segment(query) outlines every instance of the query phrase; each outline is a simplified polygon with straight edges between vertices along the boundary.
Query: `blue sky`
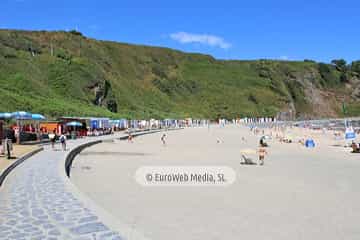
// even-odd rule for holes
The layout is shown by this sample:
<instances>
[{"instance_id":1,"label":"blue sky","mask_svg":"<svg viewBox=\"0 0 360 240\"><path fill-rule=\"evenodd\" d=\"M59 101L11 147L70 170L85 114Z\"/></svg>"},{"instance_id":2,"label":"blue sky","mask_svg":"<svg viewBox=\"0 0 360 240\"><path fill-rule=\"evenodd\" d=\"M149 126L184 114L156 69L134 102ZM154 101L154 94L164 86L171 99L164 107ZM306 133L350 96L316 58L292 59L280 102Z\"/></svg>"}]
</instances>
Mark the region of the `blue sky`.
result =
<instances>
[{"instance_id":1,"label":"blue sky","mask_svg":"<svg viewBox=\"0 0 360 240\"><path fill-rule=\"evenodd\" d=\"M217 58L226 59L256 59L263 58L296 60L311 59L327 62L336 58L343 58L349 61L360 59L360 2L342 0L325 1L307 0L302 1L280 0L246 1L224 0L220 1L186 0L170 1L150 0L146 1L110 0L95 1L91 0L1 0L0 7L0 28L35 30L66 30L77 29L89 37L100 39L140 44L169 47L189 52L199 52L212 55Z\"/></svg>"}]
</instances>

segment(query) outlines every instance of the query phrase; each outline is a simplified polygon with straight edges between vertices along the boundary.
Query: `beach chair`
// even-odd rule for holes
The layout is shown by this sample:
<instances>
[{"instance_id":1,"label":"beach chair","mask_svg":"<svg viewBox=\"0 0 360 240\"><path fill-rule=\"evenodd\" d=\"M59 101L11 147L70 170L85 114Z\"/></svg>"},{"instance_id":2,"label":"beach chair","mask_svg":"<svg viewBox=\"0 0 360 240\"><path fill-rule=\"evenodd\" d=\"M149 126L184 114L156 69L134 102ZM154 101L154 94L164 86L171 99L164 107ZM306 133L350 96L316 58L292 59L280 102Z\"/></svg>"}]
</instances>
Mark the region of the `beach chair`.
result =
<instances>
[{"instance_id":1,"label":"beach chair","mask_svg":"<svg viewBox=\"0 0 360 240\"><path fill-rule=\"evenodd\" d=\"M256 163L251 160L253 159L246 157L243 153L242 156L243 161L241 162L240 163L240 164L247 165L256 165Z\"/></svg>"}]
</instances>

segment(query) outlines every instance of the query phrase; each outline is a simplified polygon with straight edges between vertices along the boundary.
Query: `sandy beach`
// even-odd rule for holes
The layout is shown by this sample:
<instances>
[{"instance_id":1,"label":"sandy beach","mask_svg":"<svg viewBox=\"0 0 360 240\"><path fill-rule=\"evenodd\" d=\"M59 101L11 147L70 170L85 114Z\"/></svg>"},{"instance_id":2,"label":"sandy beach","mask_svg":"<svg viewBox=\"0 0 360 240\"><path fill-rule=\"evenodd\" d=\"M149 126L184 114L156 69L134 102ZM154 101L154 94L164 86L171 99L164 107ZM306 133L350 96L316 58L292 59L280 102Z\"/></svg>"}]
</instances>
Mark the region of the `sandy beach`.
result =
<instances>
[{"instance_id":1,"label":"sandy beach","mask_svg":"<svg viewBox=\"0 0 360 240\"><path fill-rule=\"evenodd\" d=\"M12 152L12 159L8 160L6 154L2 155L0 155L0 172L4 171L7 168L20 157L38 148L38 146L32 145L14 145L14 149Z\"/></svg>"},{"instance_id":2,"label":"sandy beach","mask_svg":"<svg viewBox=\"0 0 360 240\"><path fill-rule=\"evenodd\" d=\"M350 149L333 145L342 145L345 141L335 141L331 132L325 134L320 131L307 131L306 135L314 136L316 148L308 149L297 143L281 143L275 139L269 141L268 155L264 166L252 165L241 165L241 149L257 149L260 135L256 136L245 127L229 126L221 128L217 125L210 128L193 128L167 132L167 146L163 146L160 140L162 133L151 134L136 138L133 143L118 141L103 143L86 149L75 159L71 174L71 181L84 193L123 223L142 233L150 239L171 239L175 240L186 239L198 240L211 239L310 239L359 239L360 199L360 154L351 154ZM135 174L137 169L144 166L228 166L236 172L236 181L228 187L211 186L173 187L162 187L142 186L135 181ZM303 130L293 129L290 133L297 139L305 134Z\"/></svg>"}]
</instances>

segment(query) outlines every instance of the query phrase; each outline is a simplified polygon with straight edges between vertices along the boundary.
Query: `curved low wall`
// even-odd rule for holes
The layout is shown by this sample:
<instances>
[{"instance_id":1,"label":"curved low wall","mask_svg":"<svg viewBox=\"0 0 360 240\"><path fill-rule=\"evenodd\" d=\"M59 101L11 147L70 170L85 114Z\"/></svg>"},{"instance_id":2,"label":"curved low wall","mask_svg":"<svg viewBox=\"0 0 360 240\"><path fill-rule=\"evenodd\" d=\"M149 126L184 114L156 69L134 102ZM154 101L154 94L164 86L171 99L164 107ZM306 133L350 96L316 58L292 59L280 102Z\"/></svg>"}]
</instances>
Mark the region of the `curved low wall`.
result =
<instances>
[{"instance_id":1,"label":"curved low wall","mask_svg":"<svg viewBox=\"0 0 360 240\"><path fill-rule=\"evenodd\" d=\"M65 171L67 176L70 177L71 166L72 166L73 161L78 154L86 148L87 148L96 144L102 143L105 140L96 140L98 141L94 141L83 144L75 148L66 156L65 163ZM164 130L166 129L146 130L143 131L132 133L133 138L134 137L155 133L163 131L179 130L180 128L178 129L170 129ZM123 136L119 138L113 138L116 139L124 140L128 139L128 136Z\"/></svg>"},{"instance_id":2,"label":"curved low wall","mask_svg":"<svg viewBox=\"0 0 360 240\"><path fill-rule=\"evenodd\" d=\"M93 145L98 144L104 142L101 140L96 140L98 141L94 141L83 144L70 151L70 153L66 156L65 165L65 171L67 176L70 177L70 171L72 164L73 161L76 156L77 155L86 148L87 148Z\"/></svg>"}]
</instances>

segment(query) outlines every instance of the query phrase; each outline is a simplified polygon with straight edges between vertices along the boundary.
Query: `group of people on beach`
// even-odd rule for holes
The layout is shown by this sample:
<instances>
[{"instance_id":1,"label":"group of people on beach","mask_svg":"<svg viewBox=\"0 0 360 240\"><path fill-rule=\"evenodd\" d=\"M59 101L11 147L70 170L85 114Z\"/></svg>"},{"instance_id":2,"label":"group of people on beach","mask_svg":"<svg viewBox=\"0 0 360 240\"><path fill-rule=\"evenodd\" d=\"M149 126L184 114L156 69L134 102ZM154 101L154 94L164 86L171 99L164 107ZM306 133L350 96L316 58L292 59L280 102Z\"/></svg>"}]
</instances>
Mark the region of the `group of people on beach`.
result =
<instances>
[{"instance_id":1,"label":"group of people on beach","mask_svg":"<svg viewBox=\"0 0 360 240\"><path fill-rule=\"evenodd\" d=\"M166 134L164 134L162 135L160 140L161 140L163 146L166 146L166 136L167 138ZM127 137L128 142L133 143L133 138L134 138L130 131L128 131L128 139Z\"/></svg>"}]
</instances>

